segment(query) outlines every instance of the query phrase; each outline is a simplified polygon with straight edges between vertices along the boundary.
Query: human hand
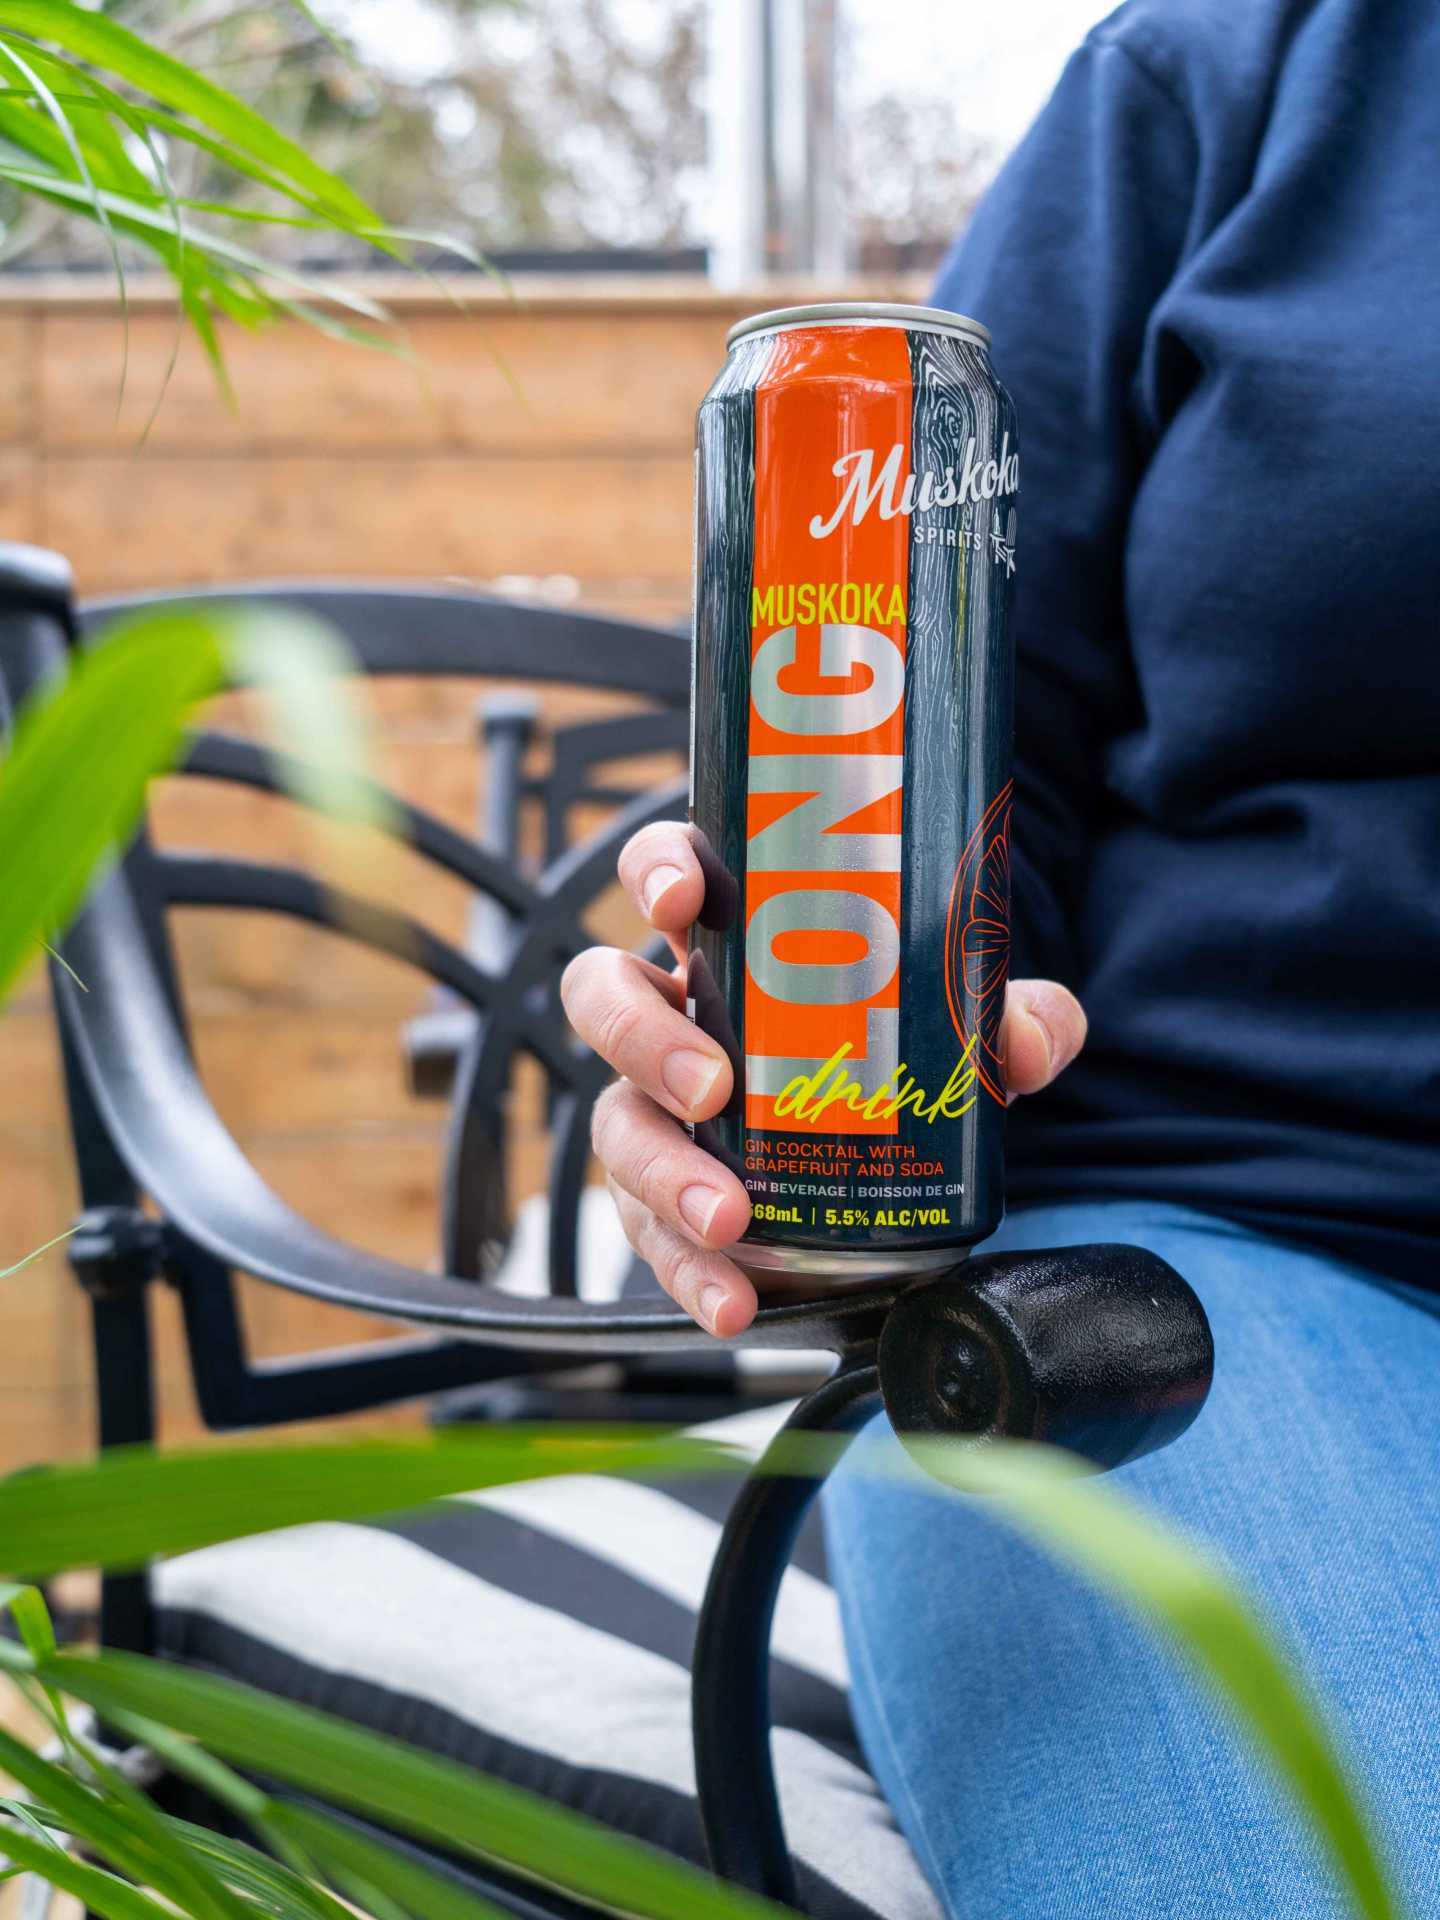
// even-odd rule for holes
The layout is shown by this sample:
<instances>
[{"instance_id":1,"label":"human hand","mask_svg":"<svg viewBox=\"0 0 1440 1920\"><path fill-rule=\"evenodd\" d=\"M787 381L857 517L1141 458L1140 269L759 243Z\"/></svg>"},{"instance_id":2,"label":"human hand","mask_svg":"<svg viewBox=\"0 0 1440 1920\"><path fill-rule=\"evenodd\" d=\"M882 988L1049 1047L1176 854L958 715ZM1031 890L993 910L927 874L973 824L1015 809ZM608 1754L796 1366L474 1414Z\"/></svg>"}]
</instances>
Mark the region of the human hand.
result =
<instances>
[{"instance_id":1,"label":"human hand","mask_svg":"<svg viewBox=\"0 0 1440 1920\"><path fill-rule=\"evenodd\" d=\"M685 937L704 900L704 878L686 825L667 821L644 828L627 843L618 862L620 882L652 926L667 937L678 962L671 973L618 948L594 947L569 964L561 984L564 1006L575 1032L621 1076L596 1103L592 1138L631 1246L649 1263L666 1291L702 1326L722 1337L738 1334L752 1321L758 1303L754 1284L724 1252L744 1234L750 1218L750 1199L737 1175L694 1143L682 1123L704 1122L723 1110L732 1093L732 1065L721 1047L685 1014ZM1004 1018L1003 1041L1011 1098L1043 1089L1074 1059L1084 1043L1087 1022L1080 1004L1067 989L1050 980L1011 981Z\"/></svg>"}]
</instances>

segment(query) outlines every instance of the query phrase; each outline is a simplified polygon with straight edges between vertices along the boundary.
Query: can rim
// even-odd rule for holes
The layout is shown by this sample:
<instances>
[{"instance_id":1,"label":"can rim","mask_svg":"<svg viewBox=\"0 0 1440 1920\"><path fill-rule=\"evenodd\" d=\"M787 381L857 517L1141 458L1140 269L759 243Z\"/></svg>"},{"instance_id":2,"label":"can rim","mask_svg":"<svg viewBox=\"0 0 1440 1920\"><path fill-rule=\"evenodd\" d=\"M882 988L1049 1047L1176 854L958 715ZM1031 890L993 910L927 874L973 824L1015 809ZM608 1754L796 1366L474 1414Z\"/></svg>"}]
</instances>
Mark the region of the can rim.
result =
<instances>
[{"instance_id":1,"label":"can rim","mask_svg":"<svg viewBox=\"0 0 1440 1920\"><path fill-rule=\"evenodd\" d=\"M740 320L729 329L726 338L727 350L743 338L805 326L852 325L888 325L955 335L988 348L991 342L990 331L980 322L967 316L926 306L866 301L820 303L764 311Z\"/></svg>"}]
</instances>

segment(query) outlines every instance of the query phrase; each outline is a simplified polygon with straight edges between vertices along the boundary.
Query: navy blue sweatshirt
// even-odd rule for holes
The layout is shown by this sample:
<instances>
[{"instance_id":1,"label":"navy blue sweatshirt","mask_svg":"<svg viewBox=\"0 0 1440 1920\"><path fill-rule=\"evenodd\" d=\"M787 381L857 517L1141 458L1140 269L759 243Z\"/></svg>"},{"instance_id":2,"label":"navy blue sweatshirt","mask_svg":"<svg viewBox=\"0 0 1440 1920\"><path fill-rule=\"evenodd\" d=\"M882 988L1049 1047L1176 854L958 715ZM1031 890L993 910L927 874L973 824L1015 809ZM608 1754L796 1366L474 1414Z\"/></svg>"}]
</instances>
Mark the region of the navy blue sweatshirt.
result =
<instances>
[{"instance_id":1,"label":"navy blue sweatshirt","mask_svg":"<svg viewBox=\"0 0 1440 1920\"><path fill-rule=\"evenodd\" d=\"M1090 35L943 270L936 300L992 327L996 369L1018 403L1022 456L1014 972L1059 977L1081 996L1092 1024L1086 1053L1052 1090L1011 1110L1011 1196L1152 1195L1234 1216L1421 1283L1440 1287L1440 7L1435 0L1133 0Z\"/></svg>"}]
</instances>

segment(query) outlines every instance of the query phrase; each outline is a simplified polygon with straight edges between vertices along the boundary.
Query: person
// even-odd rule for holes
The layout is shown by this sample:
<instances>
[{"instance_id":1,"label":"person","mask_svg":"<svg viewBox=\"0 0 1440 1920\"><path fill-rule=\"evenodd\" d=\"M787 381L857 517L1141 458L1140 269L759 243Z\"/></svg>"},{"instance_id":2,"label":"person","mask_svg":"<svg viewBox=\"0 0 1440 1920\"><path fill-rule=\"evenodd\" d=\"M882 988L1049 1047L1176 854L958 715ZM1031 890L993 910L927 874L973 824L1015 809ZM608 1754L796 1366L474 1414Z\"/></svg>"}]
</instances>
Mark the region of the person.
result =
<instances>
[{"instance_id":1,"label":"person","mask_svg":"<svg viewBox=\"0 0 1440 1920\"><path fill-rule=\"evenodd\" d=\"M1133 0L1091 32L941 272L934 303L983 319L1018 412L1023 450L1014 892L1016 974L1007 1008L1010 1209L994 1248L1126 1239L1154 1249L1192 1281L1215 1328L1217 1380L1208 1407L1180 1443L1120 1471L1116 1481L1230 1562L1298 1657L1361 1778L1412 1915L1440 1915L1440 755L1440 468L1439 10L1428 0ZM1339 1913L1342 1898L1303 1822L1278 1798L1211 1701L1132 1624L976 1507L879 1483L862 1459L866 1438L826 1489L827 1519L865 1749L901 1825L955 1920L1207 1920ZM744 1189L679 1127L725 1103L730 1065L685 1018L677 981L635 959L599 950L576 960L565 983L571 1021L623 1076L599 1104L594 1137L631 1239L678 1301L718 1335L736 1334L755 1311L754 1289L726 1255L749 1215ZM703 884L684 828L656 825L625 849L621 879L679 954Z\"/></svg>"}]
</instances>

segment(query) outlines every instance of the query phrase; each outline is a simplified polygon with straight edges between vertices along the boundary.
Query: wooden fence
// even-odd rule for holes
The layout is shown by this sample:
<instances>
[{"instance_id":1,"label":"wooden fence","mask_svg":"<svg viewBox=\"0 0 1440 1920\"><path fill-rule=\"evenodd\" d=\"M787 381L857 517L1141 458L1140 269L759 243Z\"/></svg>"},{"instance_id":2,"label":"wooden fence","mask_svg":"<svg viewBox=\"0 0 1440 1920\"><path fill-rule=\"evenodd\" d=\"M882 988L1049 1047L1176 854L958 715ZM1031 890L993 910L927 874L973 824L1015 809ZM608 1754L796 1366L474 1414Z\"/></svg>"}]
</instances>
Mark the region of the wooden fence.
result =
<instances>
[{"instance_id":1,"label":"wooden fence","mask_svg":"<svg viewBox=\"0 0 1440 1920\"><path fill-rule=\"evenodd\" d=\"M378 286L401 321L412 359L353 349L296 326L228 343L238 405L226 407L198 350L183 342L162 407L145 430L178 338L173 311L158 290L133 288L123 402L117 412L124 330L109 290L0 282L0 530L68 553L84 593L275 576L454 578L669 622L689 601L692 418L737 316L814 292L769 288L760 298L648 281L633 284L533 283L509 296L487 286L460 308L440 295ZM416 975L300 927L255 916L186 916L180 950L202 1067L221 1112L268 1179L302 1212L364 1244L422 1265L435 1257L439 1114L405 1092L397 1033L423 997ZM57 1252L8 1281L0 1369L0 1468L84 1451L91 1442L91 1376L84 1303ZM37 977L0 1025L0 1268L68 1225L75 1203L48 1006ZM376 708L385 770L423 803L464 825L473 816L478 768L469 688L400 683ZM293 846L297 827L277 801L194 784L158 802L165 838L252 853ZM336 1315L257 1287L246 1308L256 1351L283 1351L356 1336ZM157 1288L161 1404L167 1435L195 1430L171 1299ZM431 880L425 905L457 932L464 900ZM413 905L413 877L391 879ZM549 701L551 719L576 708Z\"/></svg>"}]
</instances>

